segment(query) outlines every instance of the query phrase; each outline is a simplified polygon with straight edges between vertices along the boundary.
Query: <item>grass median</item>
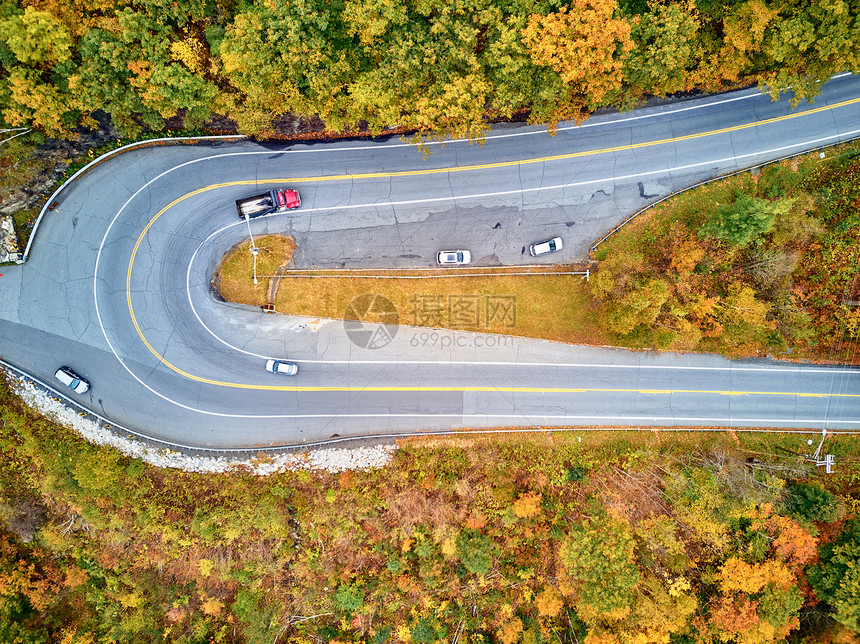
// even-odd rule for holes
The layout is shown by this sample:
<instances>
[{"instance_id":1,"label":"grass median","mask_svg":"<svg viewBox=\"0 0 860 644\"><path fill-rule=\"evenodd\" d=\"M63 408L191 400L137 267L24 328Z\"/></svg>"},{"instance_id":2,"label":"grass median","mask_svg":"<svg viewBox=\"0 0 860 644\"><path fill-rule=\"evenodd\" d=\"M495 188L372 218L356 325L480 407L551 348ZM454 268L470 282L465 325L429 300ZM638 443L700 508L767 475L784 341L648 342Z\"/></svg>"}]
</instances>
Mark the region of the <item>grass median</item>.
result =
<instances>
[{"instance_id":1,"label":"grass median","mask_svg":"<svg viewBox=\"0 0 860 644\"><path fill-rule=\"evenodd\" d=\"M376 277L341 270L343 277L291 274L251 287L252 257L246 245L231 252L217 281L236 285L236 295L221 289L227 299L255 304L271 303L278 312L341 319L351 301L362 294L375 293L392 300L403 324L506 334L586 344L719 353L732 357L772 355L791 360L857 364L860 329L860 147L854 143L780 162L687 191L645 212L604 242L594 256L600 266L588 282L575 275L467 275L489 269L473 267L381 272ZM257 245L273 247L258 255L258 275L274 275L288 267L292 240L272 238ZM570 267L546 267L540 271L570 271Z\"/></svg>"},{"instance_id":2,"label":"grass median","mask_svg":"<svg viewBox=\"0 0 860 644\"><path fill-rule=\"evenodd\" d=\"M363 271L337 272L316 271L312 273L283 272L295 249L294 240L274 235L255 239L255 245L262 251L257 254L258 285L253 284L253 259L249 242L242 243L229 252L216 272L215 283L225 300L254 305L272 304L278 313L340 319L351 316L347 309L352 301L366 294L376 294L388 298L398 310L401 324L523 336L577 343L601 344L607 341L596 325L595 313L584 276L563 274L577 269L573 267L542 266L540 272L551 271L556 274L506 274L500 269L479 268L375 271L373 277Z\"/></svg>"}]
</instances>

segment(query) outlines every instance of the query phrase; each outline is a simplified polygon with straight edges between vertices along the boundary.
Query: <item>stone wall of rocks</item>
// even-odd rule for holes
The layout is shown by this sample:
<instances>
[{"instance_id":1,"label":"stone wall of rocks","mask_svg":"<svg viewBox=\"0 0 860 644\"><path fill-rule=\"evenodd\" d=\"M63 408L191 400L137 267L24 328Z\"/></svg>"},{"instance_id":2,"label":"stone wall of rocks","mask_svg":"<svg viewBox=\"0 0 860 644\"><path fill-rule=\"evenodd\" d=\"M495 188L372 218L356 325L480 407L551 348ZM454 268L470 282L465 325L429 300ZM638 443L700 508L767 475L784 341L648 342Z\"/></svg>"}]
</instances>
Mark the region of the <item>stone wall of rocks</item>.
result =
<instances>
[{"instance_id":1,"label":"stone wall of rocks","mask_svg":"<svg viewBox=\"0 0 860 644\"><path fill-rule=\"evenodd\" d=\"M18 239L15 230L13 217L9 215L4 216L0 216L0 263L19 261L19 250Z\"/></svg>"}]
</instances>

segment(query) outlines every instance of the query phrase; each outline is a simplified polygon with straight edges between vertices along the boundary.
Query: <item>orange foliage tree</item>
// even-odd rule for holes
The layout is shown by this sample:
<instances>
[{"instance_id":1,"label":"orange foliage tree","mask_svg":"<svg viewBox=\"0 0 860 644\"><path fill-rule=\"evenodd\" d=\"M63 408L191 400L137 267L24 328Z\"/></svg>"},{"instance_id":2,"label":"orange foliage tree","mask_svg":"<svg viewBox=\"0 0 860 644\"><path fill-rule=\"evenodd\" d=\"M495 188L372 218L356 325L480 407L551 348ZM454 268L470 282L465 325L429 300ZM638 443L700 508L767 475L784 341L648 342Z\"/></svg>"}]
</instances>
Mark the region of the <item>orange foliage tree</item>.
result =
<instances>
[{"instance_id":1,"label":"orange foliage tree","mask_svg":"<svg viewBox=\"0 0 860 644\"><path fill-rule=\"evenodd\" d=\"M612 17L617 9L617 3L611 0L573 0L569 7L562 7L558 12L547 15L532 14L521 34L533 62L554 69L569 88L568 116L580 116L587 107L598 105L622 87L624 58L633 47L630 24L626 20Z\"/></svg>"},{"instance_id":2,"label":"orange foliage tree","mask_svg":"<svg viewBox=\"0 0 860 644\"><path fill-rule=\"evenodd\" d=\"M710 621L713 634L723 641L733 640L741 644L754 644L772 642L782 639L799 624L797 614L803 602L803 597L797 583L802 574L802 566L815 555L816 539L792 519L776 515L771 504L763 504L760 508L747 512L744 518L747 522L744 534L753 538L764 536L769 546L766 552L755 555L757 548L752 544L746 559L738 555L729 556L719 569L716 578L719 595L715 598Z\"/></svg>"}]
</instances>

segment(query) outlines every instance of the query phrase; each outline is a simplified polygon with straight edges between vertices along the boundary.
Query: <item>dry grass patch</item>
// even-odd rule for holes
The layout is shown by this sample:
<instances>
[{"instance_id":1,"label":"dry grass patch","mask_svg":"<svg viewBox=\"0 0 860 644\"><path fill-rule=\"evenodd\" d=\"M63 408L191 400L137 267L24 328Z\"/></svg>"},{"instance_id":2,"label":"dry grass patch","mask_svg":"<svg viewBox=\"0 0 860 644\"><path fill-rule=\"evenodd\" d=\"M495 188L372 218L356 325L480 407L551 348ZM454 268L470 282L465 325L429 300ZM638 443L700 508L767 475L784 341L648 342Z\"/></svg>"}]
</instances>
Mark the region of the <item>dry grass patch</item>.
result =
<instances>
[{"instance_id":1,"label":"dry grass patch","mask_svg":"<svg viewBox=\"0 0 860 644\"><path fill-rule=\"evenodd\" d=\"M295 239L280 235L268 235L255 240L260 252L257 256L257 285L253 283L253 259L249 240L238 244L227 253L215 273L213 284L226 301L257 306L269 303L280 313L313 317L343 318L348 305L354 298L370 293L385 296L394 303L400 316L400 324L446 329L495 333L586 344L607 344L607 338L597 327L593 305L586 281L580 275L509 275L502 273L469 277L456 275L451 269L429 269L425 271L384 271L385 275L398 275L394 278L378 279L360 271L348 276L327 276L323 270L310 277L300 277L284 270L296 249ZM580 269L568 266L548 266L541 271L567 271ZM474 268L468 272L486 272L488 268ZM426 279L407 279L420 274Z\"/></svg>"},{"instance_id":2,"label":"dry grass patch","mask_svg":"<svg viewBox=\"0 0 860 644\"><path fill-rule=\"evenodd\" d=\"M581 277L568 275L544 275L524 276L497 275L492 276L427 279L377 279L364 277L334 278L323 277L305 278L285 277L281 279L274 304L277 312L318 317L342 318L349 303L358 296L373 293L385 296L395 304L400 315L400 323L438 328L498 333L580 343L603 343L606 339L596 328L591 300L586 283ZM503 314L499 307L510 307L513 302L513 315Z\"/></svg>"},{"instance_id":3,"label":"dry grass patch","mask_svg":"<svg viewBox=\"0 0 860 644\"><path fill-rule=\"evenodd\" d=\"M585 280L579 275L508 275L501 273L469 277L457 275L450 269L429 269L425 271L402 271L404 276L382 279L367 276L360 271L345 277L326 276L322 271L311 277L299 277L284 271L297 246L292 238L279 235L270 235L256 239L258 285L253 285L253 261L249 240L238 244L227 253L216 271L213 283L225 300L250 305L273 304L276 311L286 314L341 319L352 299L365 294L379 294L394 302L400 317L400 324L521 336L585 344L606 344L608 339L597 329L593 305ZM541 271L567 271L580 269L568 266L548 266ZM425 279L408 279L404 275L420 275L428 275ZM484 267L475 267L470 273L492 270ZM393 268L385 275L399 275Z\"/></svg>"},{"instance_id":4,"label":"dry grass patch","mask_svg":"<svg viewBox=\"0 0 860 644\"><path fill-rule=\"evenodd\" d=\"M231 302L254 305L261 305L267 302L272 278L258 278L258 284L253 284L254 268L254 257L251 252L251 241L246 240L233 247L224 257L215 272L213 284L224 299ZM294 238L281 235L269 235L255 238L255 245L258 250L256 275L274 275L291 261L296 245Z\"/></svg>"}]
</instances>

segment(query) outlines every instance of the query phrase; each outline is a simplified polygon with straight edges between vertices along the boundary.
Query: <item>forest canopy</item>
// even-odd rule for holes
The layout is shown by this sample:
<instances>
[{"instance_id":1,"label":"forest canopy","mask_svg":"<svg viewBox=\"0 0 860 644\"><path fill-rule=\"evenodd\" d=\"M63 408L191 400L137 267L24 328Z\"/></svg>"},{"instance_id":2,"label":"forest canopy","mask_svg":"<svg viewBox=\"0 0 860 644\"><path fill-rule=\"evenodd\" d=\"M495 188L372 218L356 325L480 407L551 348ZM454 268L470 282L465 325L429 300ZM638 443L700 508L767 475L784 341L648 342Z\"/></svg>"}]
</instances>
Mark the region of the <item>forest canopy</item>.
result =
<instances>
[{"instance_id":1,"label":"forest canopy","mask_svg":"<svg viewBox=\"0 0 860 644\"><path fill-rule=\"evenodd\" d=\"M67 0L0 1L0 119L7 127L32 127L52 137L69 137L78 125L93 125L93 113L102 109L125 134L165 128L165 119L176 119L188 129L204 125L216 114L232 119L243 134L266 136L280 116L320 120L328 130L380 132L397 125L423 133L479 137L489 121L515 118L552 124L563 119L581 120L598 107L629 107L644 98L697 90L716 91L756 83L775 96L789 88L797 101L814 97L831 74L860 68L860 0L686 0L682 1L534 0L259 0L237 3L230 0L96 0L84 3Z\"/></svg>"}]
</instances>

